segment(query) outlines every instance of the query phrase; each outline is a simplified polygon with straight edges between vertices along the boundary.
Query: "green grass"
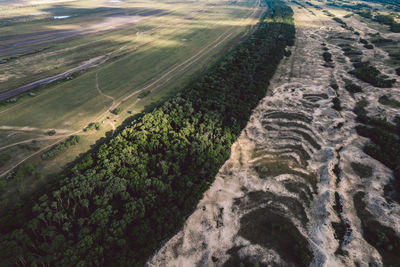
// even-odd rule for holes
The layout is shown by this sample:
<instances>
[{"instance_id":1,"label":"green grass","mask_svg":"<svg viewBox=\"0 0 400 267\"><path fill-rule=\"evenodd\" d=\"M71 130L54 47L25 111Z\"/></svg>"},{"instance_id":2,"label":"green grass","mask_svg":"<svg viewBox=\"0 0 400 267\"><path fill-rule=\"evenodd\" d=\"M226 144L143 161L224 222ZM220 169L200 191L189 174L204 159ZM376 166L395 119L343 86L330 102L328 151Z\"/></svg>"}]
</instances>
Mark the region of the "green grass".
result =
<instances>
[{"instance_id":1,"label":"green grass","mask_svg":"<svg viewBox=\"0 0 400 267\"><path fill-rule=\"evenodd\" d=\"M19 98L15 104L0 104L0 125L39 127L39 131L29 132L18 131L9 137L11 131L0 131L0 145L4 146L20 141L44 136L40 129L55 129L58 135L63 134L59 129L78 131L95 121L103 122L99 131L85 132L78 146L71 147L60 156L50 160L42 161L39 154L27 160L46 175L53 174L62 170L66 164L74 160L78 155L86 152L100 139L105 137L106 133L111 134L111 122L117 127L127 118L140 112L153 103L174 95L196 75L202 72L222 54L241 39L245 31L249 32L248 22L241 19L249 14L249 9L243 6L216 6L205 12L201 12L195 17L189 20L182 20L185 14L195 9L204 9L208 3L202 1L195 4L162 3L162 5L180 9L170 15L156 18L121 30L59 44L43 52L48 53L57 52L48 63L39 60L34 63L49 64L62 58L69 68L81 60L92 57L93 53L113 50L124 44L125 48L118 52L105 64L80 74L70 81L61 81L36 91L37 95L33 97L26 95ZM118 101L162 77L158 82L144 91L152 91L146 98L138 98L139 93L119 104L123 110L117 117L109 112L113 100L99 94L96 88L96 73L100 89ZM1 170L0 174L10 167L33 153L17 147L11 147L5 151L13 156ZM228 30L233 33L216 46L212 44L200 54L199 51L215 40ZM137 37L135 32L148 30L160 25L165 25L160 30ZM197 54L196 61L191 60L185 65L176 69L164 76L170 69ZM39 141L38 145L43 148L58 140ZM19 33L28 32L33 28L21 24ZM27 175L26 180L32 182L31 188L41 185ZM79 46L75 49L58 54L58 50L74 46ZM244 1L247 7L254 5L255 1ZM8 196L13 199L18 198L18 193ZM5 29L0 29L0 35L4 33ZM104 113L103 119L98 117ZM93 46L94 51L90 51Z\"/></svg>"},{"instance_id":2,"label":"green grass","mask_svg":"<svg viewBox=\"0 0 400 267\"><path fill-rule=\"evenodd\" d=\"M307 241L297 229L295 225L288 219L269 208L260 208L250 212L241 218L241 227L239 231L239 235L252 242L266 247L270 247L277 251L281 257L297 266L308 266L311 262L313 256Z\"/></svg>"}]
</instances>

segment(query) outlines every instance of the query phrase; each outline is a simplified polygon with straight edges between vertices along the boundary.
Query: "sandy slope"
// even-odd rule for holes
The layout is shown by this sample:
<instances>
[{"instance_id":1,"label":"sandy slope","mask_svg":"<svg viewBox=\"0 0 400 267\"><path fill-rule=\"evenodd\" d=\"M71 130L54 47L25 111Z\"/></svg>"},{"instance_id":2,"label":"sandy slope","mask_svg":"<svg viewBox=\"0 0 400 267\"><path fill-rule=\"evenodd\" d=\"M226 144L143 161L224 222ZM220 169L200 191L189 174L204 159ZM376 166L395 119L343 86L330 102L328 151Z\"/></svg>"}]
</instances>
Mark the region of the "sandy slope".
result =
<instances>
[{"instance_id":1,"label":"sandy slope","mask_svg":"<svg viewBox=\"0 0 400 267\"><path fill-rule=\"evenodd\" d=\"M256 221L242 225L244 216L263 209L269 210L288 219L307 240L314 256L311 266L355 266L382 265L381 257L374 247L367 243L362 236L360 222L354 209L353 196L357 191L367 191L367 208L385 225L390 226L398 232L400 228L400 207L396 204L387 204L382 196L384 184L391 178L391 172L385 166L363 153L361 149L367 140L358 136L355 130L355 116L352 110L357 100L364 96L377 100L383 91L361 82L346 73L353 67L340 48L337 36L352 37L353 33L342 28L330 18L314 8L303 8L293 5L297 30L296 44L292 49L292 57L283 60L271 84L269 93L258 105L241 135L232 147L231 157L220 170L215 181L198 205L196 210L187 220L182 230L169 240L148 262L148 266L216 266L229 265L236 256L244 261L271 266L293 266L293 262L284 257L279 251L243 237L244 227L253 228L255 232L261 227ZM373 176L362 179L356 175L350 166L350 162L360 162L373 168ZM351 96L345 89L342 81L344 77L363 85L364 93ZM335 238L331 223L342 221L347 225L344 241L341 245ZM326 44L333 56L335 68L324 67L322 43ZM340 113L332 108L332 99L337 96L341 99L343 109ZM336 191L343 209L339 215L334 209ZM333 170L336 164L342 173L337 177ZM329 85L336 81L340 88L336 91ZM379 107L388 115L397 111ZM348 254L342 255L335 253L339 247ZM392 77L390 70L382 67L382 71ZM377 107L371 106L368 111L374 111ZM275 170L276 166L281 166L279 170Z\"/></svg>"}]
</instances>

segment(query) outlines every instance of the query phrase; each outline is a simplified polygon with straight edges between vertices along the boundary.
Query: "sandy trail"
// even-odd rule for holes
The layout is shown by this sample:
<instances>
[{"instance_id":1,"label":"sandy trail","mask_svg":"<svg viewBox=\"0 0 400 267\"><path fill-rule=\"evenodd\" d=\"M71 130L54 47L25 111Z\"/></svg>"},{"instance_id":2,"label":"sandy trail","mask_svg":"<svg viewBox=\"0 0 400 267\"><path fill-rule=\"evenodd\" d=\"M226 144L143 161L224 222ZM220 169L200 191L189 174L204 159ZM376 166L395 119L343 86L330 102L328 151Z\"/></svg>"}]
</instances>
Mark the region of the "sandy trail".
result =
<instances>
[{"instance_id":1,"label":"sandy trail","mask_svg":"<svg viewBox=\"0 0 400 267\"><path fill-rule=\"evenodd\" d=\"M344 88L342 77L355 80L346 73L352 64L347 61L340 63L335 60L335 68L324 67L322 43L326 43L334 59L343 57L343 52L330 38L334 33L349 34L330 18L313 8L301 8L293 5L297 30L295 46L291 49L292 56L282 61L271 83L268 94L254 111L246 127L232 147L230 159L223 165L210 189L204 195L193 214L188 218L182 230L165 243L161 248L148 262L147 266L231 266L233 258L238 258L252 264L258 263L267 266L293 266L290 260L281 256L280 251L244 238L239 234L244 216L260 209L268 209L289 219L297 230L305 237L314 256L311 266L353 266L358 263L365 267L367 263L382 265L381 258L377 250L364 240L352 199L355 191L368 189L369 208L381 216L379 221L400 230L400 210L398 205L387 205L382 195L384 182L392 176L386 167L362 153L362 146L367 141L357 135L355 129L355 116L352 111L355 101ZM356 176L349 165L352 161L365 162L374 169L374 175L367 181ZM343 243L338 243L332 224L341 220L348 224ZM335 211L335 191L339 194L344 209L339 215ZM343 111L339 112L332 108L332 99L338 96L343 104ZM254 220L253 224L246 224L246 228L264 229ZM283 167L276 175L270 170L283 162ZM340 181L333 169L337 164L342 172ZM334 79L340 87L337 92L329 86ZM347 252L347 256L336 254L338 247ZM368 94L376 94L377 89L369 86ZM261 198L252 198L250 193L257 193Z\"/></svg>"},{"instance_id":2,"label":"sandy trail","mask_svg":"<svg viewBox=\"0 0 400 267\"><path fill-rule=\"evenodd\" d=\"M93 58L85 62L79 66L66 71L63 73L50 77L45 78L28 84L5 92L0 93L0 102L18 95L22 93L26 92L32 89L52 83L59 80L68 78L71 75L77 72L89 69L90 68L97 66L104 58L104 56L98 56L100 57Z\"/></svg>"}]
</instances>

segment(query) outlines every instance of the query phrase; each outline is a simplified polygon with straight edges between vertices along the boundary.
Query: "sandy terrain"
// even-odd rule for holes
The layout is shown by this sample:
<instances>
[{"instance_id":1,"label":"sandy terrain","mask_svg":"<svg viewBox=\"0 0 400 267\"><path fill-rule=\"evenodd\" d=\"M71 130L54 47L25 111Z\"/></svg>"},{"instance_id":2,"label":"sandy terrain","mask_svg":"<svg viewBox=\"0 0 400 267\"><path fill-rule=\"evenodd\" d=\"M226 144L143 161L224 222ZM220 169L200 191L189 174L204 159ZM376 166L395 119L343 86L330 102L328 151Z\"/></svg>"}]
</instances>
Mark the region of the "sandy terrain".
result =
<instances>
[{"instance_id":1,"label":"sandy terrain","mask_svg":"<svg viewBox=\"0 0 400 267\"><path fill-rule=\"evenodd\" d=\"M353 33L342 28L330 18L314 8L303 8L293 5L297 30L296 42L290 58L283 60L270 86L270 91L255 110L242 134L232 147L231 157L220 170L215 181L198 205L196 210L187 220L182 230L169 240L164 245L148 262L149 266L229 266L240 261L265 266L294 266L293 261L285 255L283 250L277 249L276 241L253 236L245 231L261 232L269 217L281 216L290 222L307 241L313 255L312 266L382 266L382 260L377 250L363 238L360 222L353 205L353 195L360 190L368 192L365 202L368 210L375 214L382 224L389 226L399 234L400 224L400 206L394 203L388 204L383 197L383 186L391 177L390 170L364 153L361 149L367 140L358 136L355 130L355 115L352 111L356 102L364 95L375 102L384 91L361 82L346 72L352 69L350 60L344 56L339 44L338 36L353 38ZM361 162L373 169L371 177L360 179L350 167L350 162ZM391 69L384 67L381 56L376 57L355 42L364 53L364 57L375 63L384 74L394 77ZM351 96L344 88L343 77L363 85L364 94ZM342 222L346 225L344 241L338 242L331 222ZM323 66L323 42L333 55L334 68ZM339 112L332 108L333 97L339 97L343 110ZM384 112L389 118L397 111L389 108L379 107L379 112ZM265 213L265 219L246 220L250 215ZM335 192L339 197L341 212L335 211ZM329 85L335 81L340 86L336 91ZM368 111L378 111L378 106L370 105ZM334 170L336 165L340 170L339 177ZM288 238L282 230L280 238ZM400 88L398 81L394 88ZM337 254L338 249L345 252ZM263 245L262 242L273 245ZM375 52L385 54L379 50Z\"/></svg>"}]
</instances>

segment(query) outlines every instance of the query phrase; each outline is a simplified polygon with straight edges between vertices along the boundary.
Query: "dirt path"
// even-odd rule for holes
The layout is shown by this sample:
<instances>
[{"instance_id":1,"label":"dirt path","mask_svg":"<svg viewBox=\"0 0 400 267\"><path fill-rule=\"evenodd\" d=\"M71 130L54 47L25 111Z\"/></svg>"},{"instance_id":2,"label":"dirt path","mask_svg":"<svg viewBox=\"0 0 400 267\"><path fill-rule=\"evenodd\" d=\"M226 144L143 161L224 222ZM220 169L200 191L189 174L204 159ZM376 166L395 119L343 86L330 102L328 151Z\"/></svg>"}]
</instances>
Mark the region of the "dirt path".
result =
<instances>
[{"instance_id":1,"label":"dirt path","mask_svg":"<svg viewBox=\"0 0 400 267\"><path fill-rule=\"evenodd\" d=\"M93 58L85 62L81 65L77 67L71 69L63 73L50 77L39 80L28 84L8 91L1 93L0 94L0 102L8 99L28 91L37 87L47 85L54 82L59 80L68 78L71 75L77 72L85 70L89 68L95 67L104 57L105 56L98 56L100 57Z\"/></svg>"},{"instance_id":2,"label":"dirt path","mask_svg":"<svg viewBox=\"0 0 400 267\"><path fill-rule=\"evenodd\" d=\"M29 143L33 141L41 141L46 140L57 139L65 137L65 135L59 135L55 136L51 136L35 138L29 139L22 141L11 144L1 147L0 146L0 150L4 150L4 149L19 145L20 144Z\"/></svg>"},{"instance_id":3,"label":"dirt path","mask_svg":"<svg viewBox=\"0 0 400 267\"><path fill-rule=\"evenodd\" d=\"M54 128L48 129L38 128L27 126L17 127L19 126L8 126L2 125L4 126L0 126L0 130L6 130L21 131L25 131L30 132L35 131L39 131L44 133L50 131L50 130L54 130L59 133L67 133L72 131L68 129L60 129Z\"/></svg>"}]
</instances>

